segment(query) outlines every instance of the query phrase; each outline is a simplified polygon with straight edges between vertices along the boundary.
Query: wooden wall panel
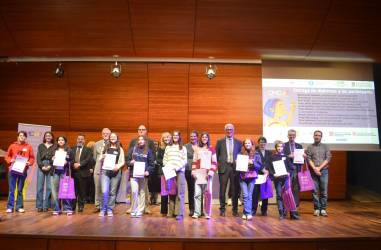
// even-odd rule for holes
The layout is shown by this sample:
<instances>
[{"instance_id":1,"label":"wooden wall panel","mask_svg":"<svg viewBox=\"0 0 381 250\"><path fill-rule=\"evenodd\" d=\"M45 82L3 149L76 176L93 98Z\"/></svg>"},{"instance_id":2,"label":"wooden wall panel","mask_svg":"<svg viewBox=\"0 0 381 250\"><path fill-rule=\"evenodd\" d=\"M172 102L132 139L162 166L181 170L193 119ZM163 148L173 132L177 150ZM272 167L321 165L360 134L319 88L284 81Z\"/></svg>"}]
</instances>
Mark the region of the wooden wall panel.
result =
<instances>
[{"instance_id":1,"label":"wooden wall panel","mask_svg":"<svg viewBox=\"0 0 381 250\"><path fill-rule=\"evenodd\" d=\"M233 123L236 127L236 133L243 134L262 134L262 115L261 78L261 66L253 65L249 66L227 65L219 65L217 71L217 76L211 80L205 77L205 65L191 65L189 80L189 130L195 129L199 131L208 131L211 133L224 133L224 125L228 122Z\"/></svg>"},{"instance_id":2,"label":"wooden wall panel","mask_svg":"<svg viewBox=\"0 0 381 250\"><path fill-rule=\"evenodd\" d=\"M111 64L107 63L97 64L74 63L69 65L70 91L70 126L72 130L100 131L104 126L117 131L135 131L139 124L143 124L147 123L148 111L148 92L147 69L146 64L122 64L122 74L120 78L114 78L109 73Z\"/></svg>"},{"instance_id":3,"label":"wooden wall panel","mask_svg":"<svg viewBox=\"0 0 381 250\"><path fill-rule=\"evenodd\" d=\"M174 57L193 57L193 49L195 14L195 0L179 1L158 1L154 0L144 1L136 0L130 1L131 11L131 21L136 54L138 56L144 56L151 57L155 56Z\"/></svg>"},{"instance_id":4,"label":"wooden wall panel","mask_svg":"<svg viewBox=\"0 0 381 250\"><path fill-rule=\"evenodd\" d=\"M53 73L55 69L56 65L52 63L21 63L17 64L11 63L2 63L0 69L0 82L2 98L2 102L0 112L0 129L12 129L16 130L18 122L36 124L51 125L56 129L69 130L69 97L68 78L57 79Z\"/></svg>"},{"instance_id":5,"label":"wooden wall panel","mask_svg":"<svg viewBox=\"0 0 381 250\"><path fill-rule=\"evenodd\" d=\"M148 123L150 131L158 132L171 131L175 129L179 130L183 133L186 133L188 129L188 78L189 64L148 64L149 78L149 114Z\"/></svg>"}]
</instances>

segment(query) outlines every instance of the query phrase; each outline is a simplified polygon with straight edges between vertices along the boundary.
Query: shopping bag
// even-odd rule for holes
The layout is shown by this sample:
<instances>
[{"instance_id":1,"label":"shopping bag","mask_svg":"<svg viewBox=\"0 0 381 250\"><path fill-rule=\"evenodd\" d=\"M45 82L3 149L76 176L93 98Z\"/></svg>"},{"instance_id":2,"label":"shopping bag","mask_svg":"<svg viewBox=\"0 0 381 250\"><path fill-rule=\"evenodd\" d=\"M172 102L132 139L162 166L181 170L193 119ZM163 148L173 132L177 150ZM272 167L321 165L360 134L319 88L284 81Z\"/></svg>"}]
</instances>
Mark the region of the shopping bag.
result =
<instances>
[{"instance_id":1,"label":"shopping bag","mask_svg":"<svg viewBox=\"0 0 381 250\"><path fill-rule=\"evenodd\" d=\"M296 211L296 205L294 197L292 191L290 187L290 185L285 185L282 190L282 197L285 209L288 211ZM289 187L286 187L287 186Z\"/></svg>"},{"instance_id":2,"label":"shopping bag","mask_svg":"<svg viewBox=\"0 0 381 250\"><path fill-rule=\"evenodd\" d=\"M298 173L298 180L300 188L300 192L314 190L314 183L309 170L308 167L304 168L305 167L302 167L301 172Z\"/></svg>"},{"instance_id":3,"label":"shopping bag","mask_svg":"<svg viewBox=\"0 0 381 250\"><path fill-rule=\"evenodd\" d=\"M64 175L60 180L59 189L58 199L74 199L76 198L75 194L74 185L74 179L69 176Z\"/></svg>"},{"instance_id":4,"label":"shopping bag","mask_svg":"<svg viewBox=\"0 0 381 250\"><path fill-rule=\"evenodd\" d=\"M266 182L260 185L260 192L261 198L262 200L266 199L271 198L273 197L273 193L272 182L270 178L268 176Z\"/></svg>"}]
</instances>

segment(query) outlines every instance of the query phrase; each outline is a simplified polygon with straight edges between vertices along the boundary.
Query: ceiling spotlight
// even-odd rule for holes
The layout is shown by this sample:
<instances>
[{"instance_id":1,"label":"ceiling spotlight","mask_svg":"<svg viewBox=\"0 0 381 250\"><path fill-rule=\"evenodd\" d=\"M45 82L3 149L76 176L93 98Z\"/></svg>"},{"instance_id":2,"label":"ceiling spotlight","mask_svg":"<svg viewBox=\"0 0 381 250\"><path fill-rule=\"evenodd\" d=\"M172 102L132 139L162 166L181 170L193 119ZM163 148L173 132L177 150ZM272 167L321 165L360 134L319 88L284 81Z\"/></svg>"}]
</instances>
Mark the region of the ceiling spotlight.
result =
<instances>
[{"instance_id":1,"label":"ceiling spotlight","mask_svg":"<svg viewBox=\"0 0 381 250\"><path fill-rule=\"evenodd\" d=\"M55 71L55 73L56 77L61 78L64 76L64 69L62 63L59 63Z\"/></svg>"},{"instance_id":2,"label":"ceiling spotlight","mask_svg":"<svg viewBox=\"0 0 381 250\"><path fill-rule=\"evenodd\" d=\"M208 78L209 79L213 79L216 75L217 70L217 66L210 64L206 67L205 73Z\"/></svg>"},{"instance_id":3,"label":"ceiling spotlight","mask_svg":"<svg viewBox=\"0 0 381 250\"><path fill-rule=\"evenodd\" d=\"M119 65L116 59L119 57L116 55L114 55L115 61L115 65L114 63L111 67L111 75L115 77L115 78L119 78L121 74L122 70L121 65L120 63Z\"/></svg>"}]
</instances>

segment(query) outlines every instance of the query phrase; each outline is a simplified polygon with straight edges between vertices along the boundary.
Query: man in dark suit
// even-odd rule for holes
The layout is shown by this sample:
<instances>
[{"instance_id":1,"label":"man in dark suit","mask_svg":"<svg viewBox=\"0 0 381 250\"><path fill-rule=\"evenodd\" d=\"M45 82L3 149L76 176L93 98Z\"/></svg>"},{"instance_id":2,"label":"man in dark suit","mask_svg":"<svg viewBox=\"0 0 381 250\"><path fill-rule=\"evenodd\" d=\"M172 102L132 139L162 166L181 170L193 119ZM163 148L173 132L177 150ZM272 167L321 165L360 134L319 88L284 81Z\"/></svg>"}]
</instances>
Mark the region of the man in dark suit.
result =
<instances>
[{"instance_id":1,"label":"man in dark suit","mask_svg":"<svg viewBox=\"0 0 381 250\"><path fill-rule=\"evenodd\" d=\"M299 195L300 189L298 181L298 172L300 172L302 167L303 167L303 164L295 164L293 163L294 155L294 150L297 149L303 149L302 145L295 142L296 135L296 131L292 129L288 130L288 137L289 141L285 143L284 148L284 154L288 156L290 158L293 165L293 171L290 176L291 180L291 187L297 207L299 207L299 203L300 203L299 199Z\"/></svg>"},{"instance_id":2,"label":"man in dark suit","mask_svg":"<svg viewBox=\"0 0 381 250\"><path fill-rule=\"evenodd\" d=\"M74 159L73 163L72 174L75 184L75 192L77 199L73 203L73 212L76 208L76 204L78 201L78 212L83 212L84 207L89 186L91 179L91 168L95 165L91 162L93 161L92 150L85 146L85 137L82 133L77 136L77 142L76 146L71 148L71 159Z\"/></svg>"},{"instance_id":3,"label":"man in dark suit","mask_svg":"<svg viewBox=\"0 0 381 250\"><path fill-rule=\"evenodd\" d=\"M229 179L230 181L232 190L232 194L233 216L238 216L238 208L239 184L239 172L235 172L235 163L238 154L241 150L243 144L238 139L234 138L234 124L225 124L225 138L221 139L217 141L216 149L216 153L217 157L219 178L220 184L220 216L225 216L225 208L226 190Z\"/></svg>"},{"instance_id":4,"label":"man in dark suit","mask_svg":"<svg viewBox=\"0 0 381 250\"><path fill-rule=\"evenodd\" d=\"M261 136L260 138L259 136L257 143L258 143L258 147L256 150L259 154L261 158L261 167L259 171L258 170L258 174L268 174L268 164L270 160L270 156L272 155L272 151L266 149L267 141L266 137ZM252 200L252 215L254 216L256 213L259 201L260 195L260 184L256 184L254 187L253 195ZM269 199L262 199L261 211L261 215L263 216L267 216L268 200Z\"/></svg>"}]
</instances>

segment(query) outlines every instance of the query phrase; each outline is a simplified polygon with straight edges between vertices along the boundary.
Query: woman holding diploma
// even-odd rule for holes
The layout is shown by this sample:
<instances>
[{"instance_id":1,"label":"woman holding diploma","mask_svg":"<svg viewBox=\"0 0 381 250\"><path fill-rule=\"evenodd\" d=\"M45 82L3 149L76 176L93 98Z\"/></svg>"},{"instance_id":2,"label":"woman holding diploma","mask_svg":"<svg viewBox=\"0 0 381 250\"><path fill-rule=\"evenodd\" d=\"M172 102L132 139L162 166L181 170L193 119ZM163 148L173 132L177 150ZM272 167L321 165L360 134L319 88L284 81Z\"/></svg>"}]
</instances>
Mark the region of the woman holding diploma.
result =
<instances>
[{"instance_id":1,"label":"woman holding diploma","mask_svg":"<svg viewBox=\"0 0 381 250\"><path fill-rule=\"evenodd\" d=\"M210 137L208 133L202 132L200 136L200 139L198 147L194 151L192 167L192 175L195 180L195 194L194 198L195 202L195 209L194 213L192 217L196 219L201 215L201 200L202 192L204 195L204 204L206 212L205 218L210 220L212 209L212 188L213 178L214 174L217 169L217 161L216 152L214 148L210 144Z\"/></svg>"},{"instance_id":2,"label":"woman holding diploma","mask_svg":"<svg viewBox=\"0 0 381 250\"><path fill-rule=\"evenodd\" d=\"M187 162L187 151L182 142L181 135L179 131L174 131L172 134L172 143L166 147L163 159L164 168L171 170L176 172L177 196L170 195L169 210L167 216L170 217L176 215L176 220L181 220L184 218L185 202L185 190L186 186L185 173L185 166Z\"/></svg>"},{"instance_id":3,"label":"woman holding diploma","mask_svg":"<svg viewBox=\"0 0 381 250\"><path fill-rule=\"evenodd\" d=\"M242 192L243 197L244 209L242 219L245 220L252 220L252 200L255 181L258 175L258 171L261 167L261 158L258 152L255 151L254 142L250 139L245 139L242 146L241 155L245 156L249 159L243 163L241 163L240 156L237 157L236 170L240 172L240 169L247 171L241 171L240 176L240 184ZM245 166L240 166L238 166L245 163Z\"/></svg>"},{"instance_id":4,"label":"woman holding diploma","mask_svg":"<svg viewBox=\"0 0 381 250\"><path fill-rule=\"evenodd\" d=\"M37 163L38 167L37 172L37 182L36 203L36 207L38 212L42 212L42 211L46 212L51 206L51 177L50 173L51 167L52 148L54 140L53 134L49 131L44 133L43 142L38 146L37 159ZM45 199L44 198L44 190L46 186Z\"/></svg>"},{"instance_id":5,"label":"woman holding diploma","mask_svg":"<svg viewBox=\"0 0 381 250\"><path fill-rule=\"evenodd\" d=\"M152 150L148 148L147 140L145 136L139 136L137 140L137 145L133 146L128 153L127 162L127 166L129 167L130 173L131 192L131 211L130 215L137 218L141 217L144 212L145 202L145 187L147 184L149 174L153 171L154 158ZM142 204L142 210L139 210L138 204ZM139 201L139 198L143 200Z\"/></svg>"},{"instance_id":6,"label":"woman holding diploma","mask_svg":"<svg viewBox=\"0 0 381 250\"><path fill-rule=\"evenodd\" d=\"M60 181L70 170L70 159L69 157L70 153L70 149L67 143L67 139L63 136L59 136L57 139L57 143L52 148L53 155L51 159L51 165L53 166L50 171L51 175L52 175L51 180L52 197L53 209L53 215L59 215L61 212L61 201L58 197ZM72 200L64 199L62 201L63 207L63 211L69 216L73 214L71 203Z\"/></svg>"},{"instance_id":7,"label":"woman holding diploma","mask_svg":"<svg viewBox=\"0 0 381 250\"><path fill-rule=\"evenodd\" d=\"M158 170L158 173L161 177L161 208L160 212L163 216L167 216L168 212L168 197L172 189L172 194L176 195L176 187L171 188L173 187L171 186L175 185L175 179L173 178L167 181L166 180L162 169L163 167L163 159L165 151L166 146L170 144L172 140L172 136L169 132L165 132L161 134L161 138L159 147L156 153L156 166Z\"/></svg>"},{"instance_id":8,"label":"woman holding diploma","mask_svg":"<svg viewBox=\"0 0 381 250\"><path fill-rule=\"evenodd\" d=\"M17 195L16 207L16 211L21 213L25 212L23 205L23 197L22 193L24 185L27 175L27 170L29 166L33 166L35 160L33 152L32 146L26 142L27 134L25 131L18 132L17 141L11 144L8 149L5 159L8 164L10 164L8 178L9 190L7 206L6 213L12 213L14 210L15 197L14 196L16 185L18 190Z\"/></svg>"},{"instance_id":9,"label":"woman holding diploma","mask_svg":"<svg viewBox=\"0 0 381 250\"><path fill-rule=\"evenodd\" d=\"M276 192L277 203L279 212L279 217L282 221L286 216L286 211L284 202L282 197L282 193L286 190L290 188L290 174L293 170L293 166L290 160L283 152L283 142L279 141L275 141L275 150L274 154L270 158L270 162L268 166L269 168L268 170L271 178L273 179ZM290 211L290 218L297 220L299 219L296 209L294 211Z\"/></svg>"},{"instance_id":10,"label":"woman holding diploma","mask_svg":"<svg viewBox=\"0 0 381 250\"><path fill-rule=\"evenodd\" d=\"M101 203L99 216L104 217L107 211L107 216L112 217L113 215L113 209L115 206L117 188L119 184L121 177L121 168L125 165L125 161L124 152L120 142L116 133L111 133L108 141L103 150L102 155L101 185L102 195L103 198Z\"/></svg>"}]
</instances>

